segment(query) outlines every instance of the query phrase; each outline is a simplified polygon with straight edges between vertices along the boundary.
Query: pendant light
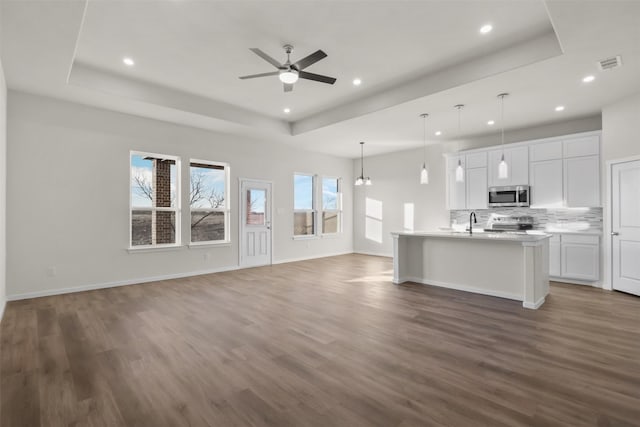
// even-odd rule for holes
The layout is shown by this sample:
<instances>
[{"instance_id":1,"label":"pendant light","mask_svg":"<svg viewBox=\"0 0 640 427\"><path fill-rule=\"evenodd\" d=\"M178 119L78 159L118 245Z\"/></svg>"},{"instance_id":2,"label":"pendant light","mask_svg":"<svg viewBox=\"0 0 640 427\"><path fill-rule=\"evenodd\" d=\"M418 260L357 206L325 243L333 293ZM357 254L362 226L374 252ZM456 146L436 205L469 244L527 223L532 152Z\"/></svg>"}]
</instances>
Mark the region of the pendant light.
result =
<instances>
[{"instance_id":1,"label":"pendant light","mask_svg":"<svg viewBox=\"0 0 640 427\"><path fill-rule=\"evenodd\" d=\"M372 185L372 182L369 176L365 177L364 175L363 160L363 147L365 143L366 142L360 142L361 148L361 172L360 176L356 178L355 183L356 186L366 185L368 186Z\"/></svg>"},{"instance_id":2,"label":"pendant light","mask_svg":"<svg viewBox=\"0 0 640 427\"><path fill-rule=\"evenodd\" d=\"M420 184L428 184L429 181L428 172L426 165L427 150L426 145L426 119L428 116L427 112L420 115L423 119L423 143L424 153L423 166L420 175Z\"/></svg>"},{"instance_id":3,"label":"pendant light","mask_svg":"<svg viewBox=\"0 0 640 427\"><path fill-rule=\"evenodd\" d=\"M457 143L458 164L455 172L456 182L464 182L464 169L463 169L459 154L459 139ZM463 103L454 106L458 111L458 140L461 135L461 124L460 126L461 121L460 119L461 111L464 107Z\"/></svg>"},{"instance_id":4,"label":"pendant light","mask_svg":"<svg viewBox=\"0 0 640 427\"><path fill-rule=\"evenodd\" d=\"M501 101L501 141L502 153L501 160L498 167L498 179L507 179L509 175L508 170L508 166L505 160L504 155L504 99L509 93L502 93L497 96Z\"/></svg>"}]
</instances>

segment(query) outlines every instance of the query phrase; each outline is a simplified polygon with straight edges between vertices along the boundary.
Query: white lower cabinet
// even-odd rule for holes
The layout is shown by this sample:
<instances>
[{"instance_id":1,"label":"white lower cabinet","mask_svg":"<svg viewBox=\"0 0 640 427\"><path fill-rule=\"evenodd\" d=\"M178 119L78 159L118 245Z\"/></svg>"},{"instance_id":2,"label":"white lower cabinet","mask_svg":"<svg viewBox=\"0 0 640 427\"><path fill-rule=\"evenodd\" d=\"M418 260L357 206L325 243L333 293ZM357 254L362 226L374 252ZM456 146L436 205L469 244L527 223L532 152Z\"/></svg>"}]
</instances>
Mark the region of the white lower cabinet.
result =
<instances>
[{"instance_id":1,"label":"white lower cabinet","mask_svg":"<svg viewBox=\"0 0 640 427\"><path fill-rule=\"evenodd\" d=\"M549 276L560 277L561 275L561 248L560 235L554 235L550 238L549 245L549 254L550 258L549 263Z\"/></svg>"},{"instance_id":2,"label":"white lower cabinet","mask_svg":"<svg viewBox=\"0 0 640 427\"><path fill-rule=\"evenodd\" d=\"M560 234L556 234L550 239L549 248L550 259L549 266L549 275L556 278L570 279L590 282L600 280L599 270L600 264L600 244L598 235Z\"/></svg>"}]
</instances>

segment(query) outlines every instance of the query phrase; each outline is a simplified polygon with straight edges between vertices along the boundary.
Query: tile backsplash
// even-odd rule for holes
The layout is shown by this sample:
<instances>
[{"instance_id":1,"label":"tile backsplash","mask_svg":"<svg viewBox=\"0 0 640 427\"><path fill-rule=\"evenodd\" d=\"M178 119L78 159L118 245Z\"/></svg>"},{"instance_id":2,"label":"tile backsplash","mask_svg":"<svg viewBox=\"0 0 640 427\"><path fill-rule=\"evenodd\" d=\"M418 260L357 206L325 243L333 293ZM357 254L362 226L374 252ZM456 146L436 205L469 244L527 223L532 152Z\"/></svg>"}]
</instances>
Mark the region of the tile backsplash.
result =
<instances>
[{"instance_id":1,"label":"tile backsplash","mask_svg":"<svg viewBox=\"0 0 640 427\"><path fill-rule=\"evenodd\" d=\"M526 215L534 217L534 228L544 229L549 224L581 224L585 227L591 229L601 229L603 218L603 208L579 208L551 209L511 208L496 208L494 209L466 210L454 210L450 211L450 219L452 224L457 223L468 224L470 213L474 211L477 217L478 225L485 226L491 213L493 213L516 216L522 216Z\"/></svg>"}]
</instances>

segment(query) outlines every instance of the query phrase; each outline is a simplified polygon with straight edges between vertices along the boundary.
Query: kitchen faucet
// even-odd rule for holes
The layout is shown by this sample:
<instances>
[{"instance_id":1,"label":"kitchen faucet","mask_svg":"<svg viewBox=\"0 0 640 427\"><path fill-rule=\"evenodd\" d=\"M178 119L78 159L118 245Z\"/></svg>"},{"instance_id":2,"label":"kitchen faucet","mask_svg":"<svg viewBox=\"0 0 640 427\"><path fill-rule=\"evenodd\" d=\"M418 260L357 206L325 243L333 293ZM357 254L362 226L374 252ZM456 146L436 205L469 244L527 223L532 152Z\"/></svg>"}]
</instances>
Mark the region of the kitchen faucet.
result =
<instances>
[{"instance_id":1,"label":"kitchen faucet","mask_svg":"<svg viewBox=\"0 0 640 427\"><path fill-rule=\"evenodd\" d=\"M469 232L471 236L473 233L472 231L473 223L478 223L477 222L476 216L475 212L471 212L470 214L469 227ZM473 222L472 221L473 219Z\"/></svg>"}]
</instances>

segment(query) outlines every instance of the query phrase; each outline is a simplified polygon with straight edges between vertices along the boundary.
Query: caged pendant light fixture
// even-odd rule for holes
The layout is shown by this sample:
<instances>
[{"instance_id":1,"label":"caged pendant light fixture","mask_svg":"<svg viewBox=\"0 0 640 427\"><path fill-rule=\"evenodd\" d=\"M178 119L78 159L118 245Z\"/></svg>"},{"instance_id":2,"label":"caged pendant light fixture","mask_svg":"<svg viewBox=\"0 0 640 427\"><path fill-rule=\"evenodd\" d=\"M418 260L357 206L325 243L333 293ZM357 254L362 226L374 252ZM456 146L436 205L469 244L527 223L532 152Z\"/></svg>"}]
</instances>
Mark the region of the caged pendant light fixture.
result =
<instances>
[{"instance_id":1,"label":"caged pendant light fixture","mask_svg":"<svg viewBox=\"0 0 640 427\"><path fill-rule=\"evenodd\" d=\"M365 143L366 142L360 142L361 150L361 172L360 176L356 178L355 183L356 186L367 185L365 186L370 186L373 184L369 176L365 177L364 175L363 160L363 147Z\"/></svg>"},{"instance_id":2,"label":"caged pendant light fixture","mask_svg":"<svg viewBox=\"0 0 640 427\"><path fill-rule=\"evenodd\" d=\"M426 143L426 119L428 116L427 112L420 115L423 120L423 146L424 150L423 165L420 174L420 184L428 184L429 180L428 171L426 165L427 150Z\"/></svg>"},{"instance_id":3,"label":"caged pendant light fixture","mask_svg":"<svg viewBox=\"0 0 640 427\"><path fill-rule=\"evenodd\" d=\"M504 99L509 93L502 93L497 96L501 101L501 141L502 153L501 160L498 167L498 179L507 179L509 175L508 166L505 160L504 153Z\"/></svg>"},{"instance_id":4,"label":"caged pendant light fixture","mask_svg":"<svg viewBox=\"0 0 640 427\"><path fill-rule=\"evenodd\" d=\"M457 143L458 163L455 173L456 182L464 182L464 169L463 169L459 154L459 140ZM454 106L458 111L458 140L461 135L461 111L464 107L463 103Z\"/></svg>"}]
</instances>

